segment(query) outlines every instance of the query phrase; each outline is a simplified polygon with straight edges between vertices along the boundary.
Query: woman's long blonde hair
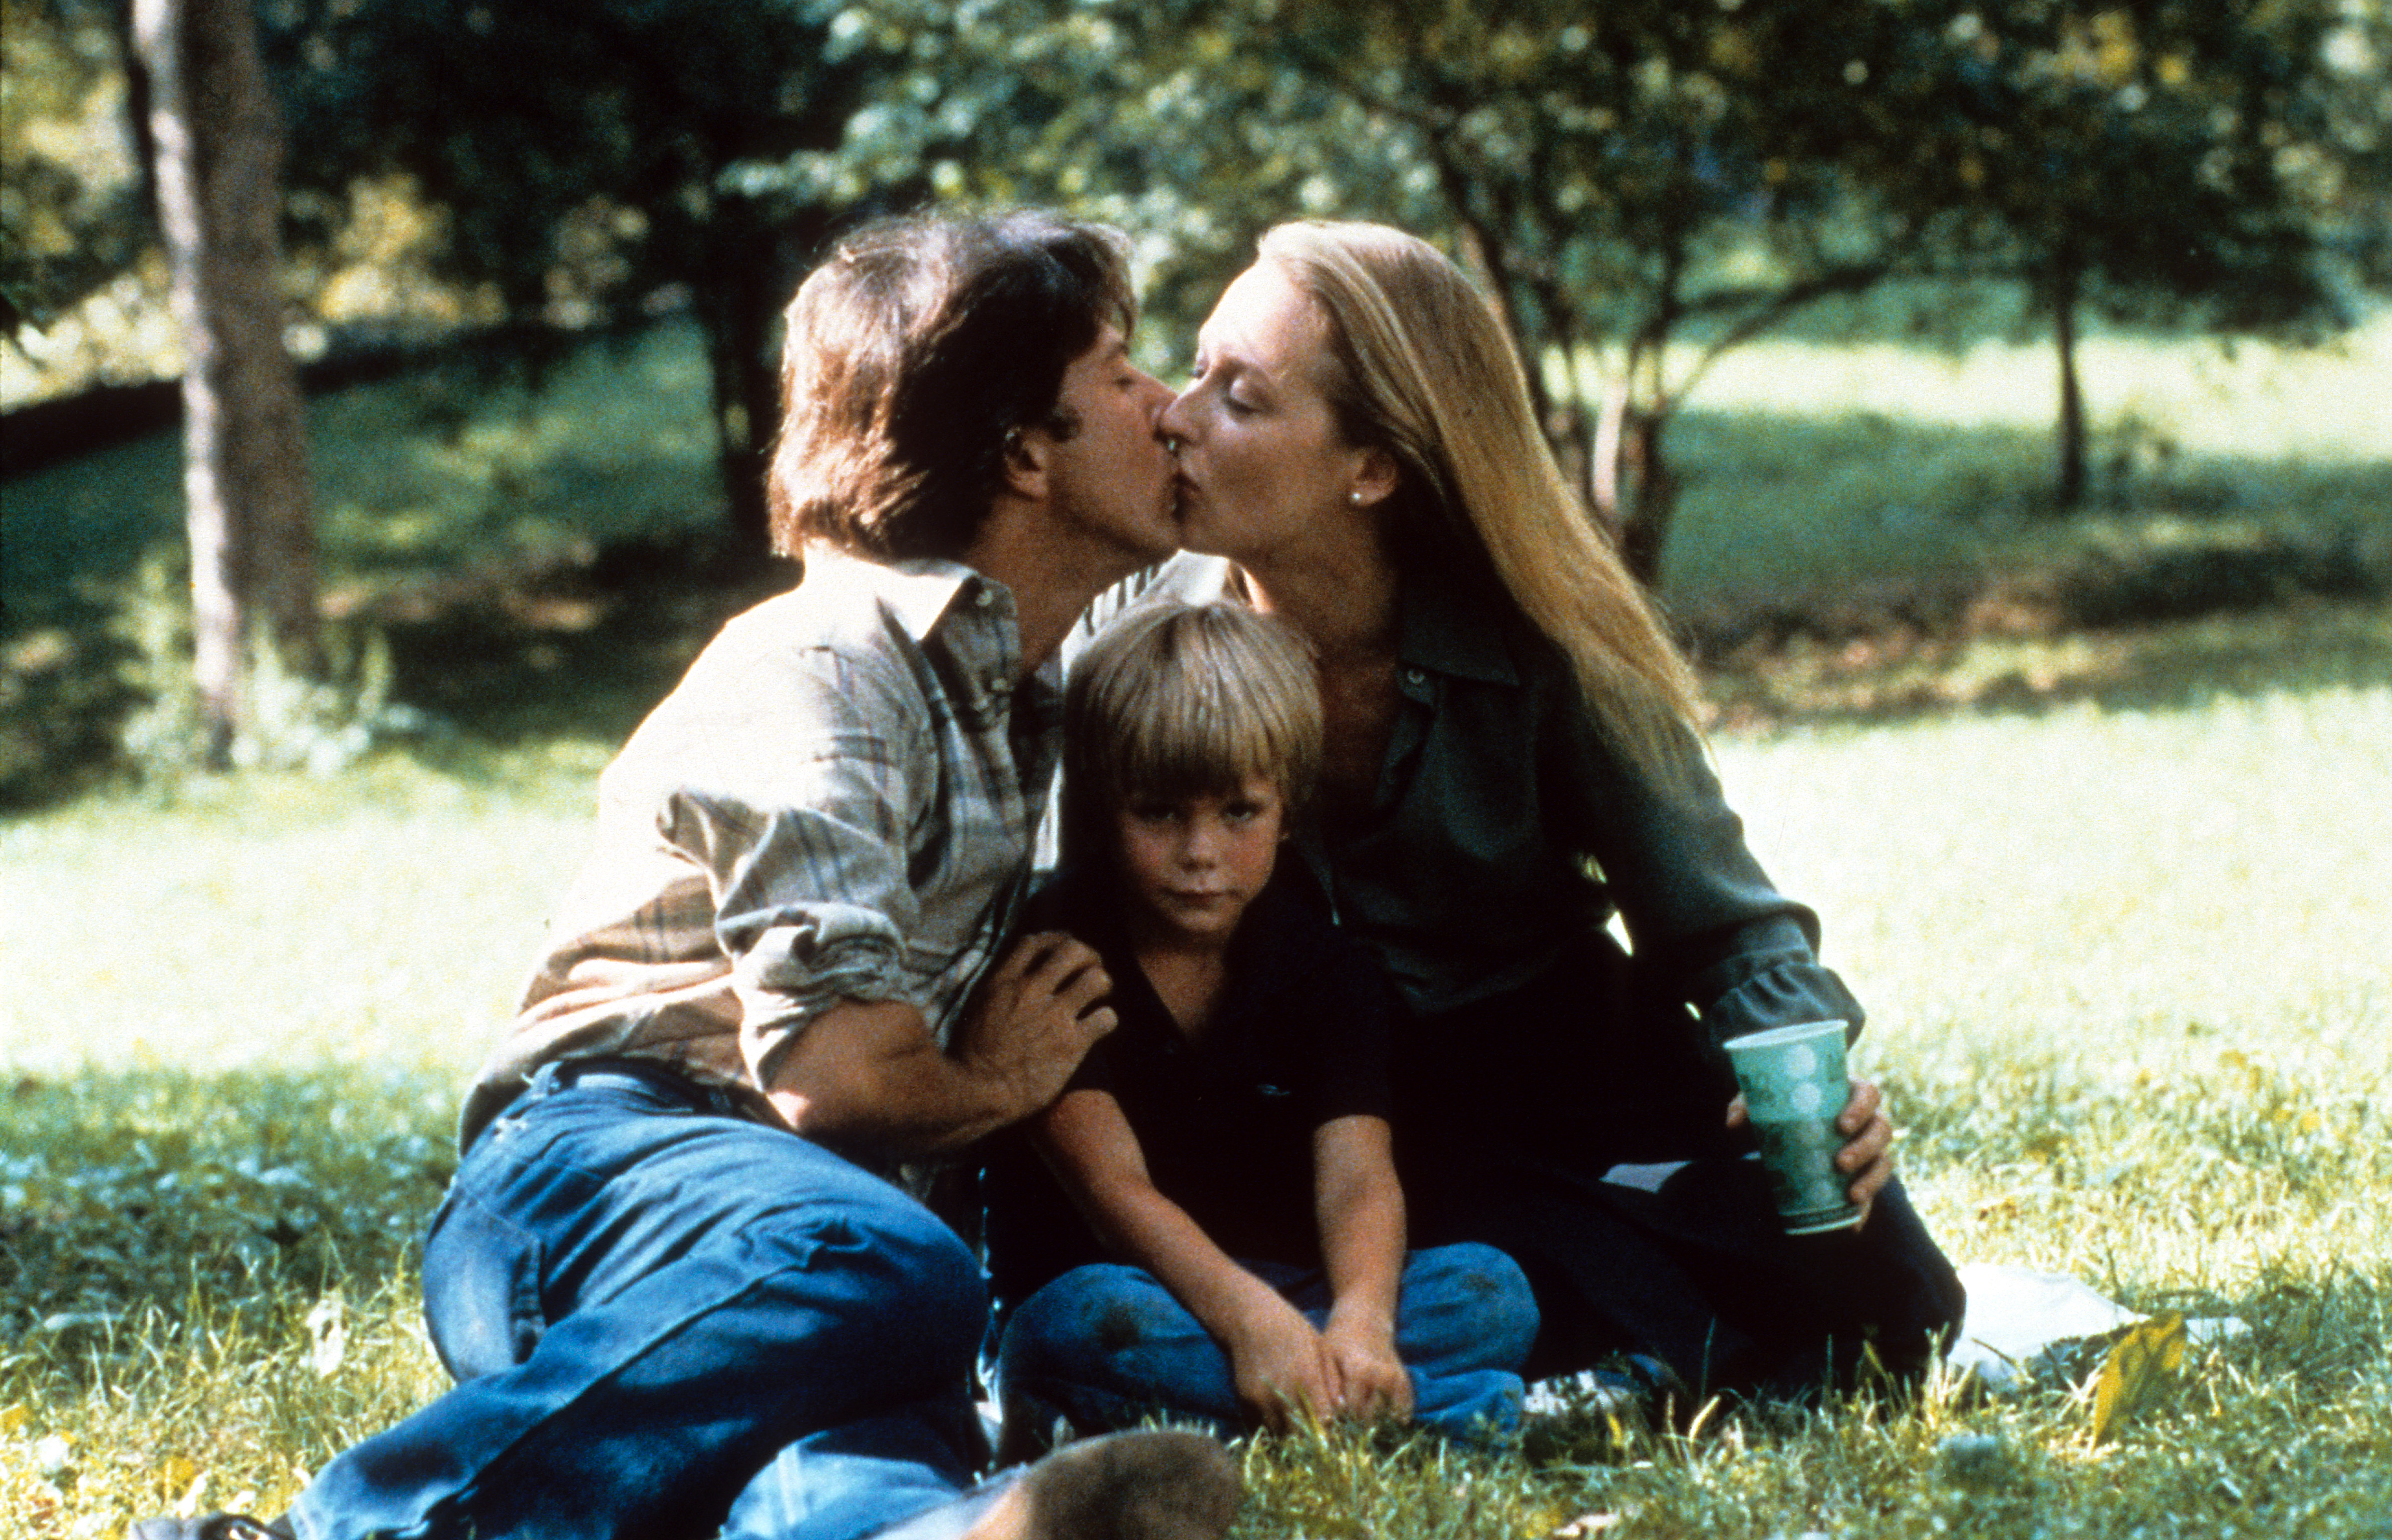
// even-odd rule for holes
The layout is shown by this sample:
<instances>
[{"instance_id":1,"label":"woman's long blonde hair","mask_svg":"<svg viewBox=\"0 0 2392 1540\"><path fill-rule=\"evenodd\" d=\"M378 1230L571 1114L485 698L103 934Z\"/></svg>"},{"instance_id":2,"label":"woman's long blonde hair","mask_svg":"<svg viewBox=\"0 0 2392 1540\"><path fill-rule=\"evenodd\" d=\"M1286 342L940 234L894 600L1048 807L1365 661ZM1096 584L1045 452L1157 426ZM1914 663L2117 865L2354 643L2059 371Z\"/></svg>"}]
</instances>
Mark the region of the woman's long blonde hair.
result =
<instances>
[{"instance_id":1,"label":"woman's long blonde hair","mask_svg":"<svg viewBox=\"0 0 2392 1540\"><path fill-rule=\"evenodd\" d=\"M1684 755L1698 715L1696 681L1644 591L1568 486L1536 421L1519 356L1493 309L1453 263L1426 242L1393 227L1367 223L1303 221L1273 227L1258 244L1261 260L1279 265L1326 314L1335 368L1322 382L1349 442L1389 451L1403 472L1388 510L1400 563L1409 550L1450 550L1484 562L1530 623L1566 654L1586 700L1614 742L1647 769L1665 771Z\"/></svg>"}]
</instances>

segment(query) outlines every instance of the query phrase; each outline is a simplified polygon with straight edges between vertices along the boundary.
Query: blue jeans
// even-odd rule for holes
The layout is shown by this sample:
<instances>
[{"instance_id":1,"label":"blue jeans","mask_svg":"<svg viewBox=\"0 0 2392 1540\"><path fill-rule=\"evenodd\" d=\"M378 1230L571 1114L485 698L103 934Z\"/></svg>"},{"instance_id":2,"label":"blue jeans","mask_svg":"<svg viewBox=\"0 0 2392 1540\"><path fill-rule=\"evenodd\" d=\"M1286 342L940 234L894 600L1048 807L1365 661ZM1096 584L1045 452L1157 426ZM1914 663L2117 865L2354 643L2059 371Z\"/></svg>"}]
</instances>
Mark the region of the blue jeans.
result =
<instances>
[{"instance_id":1,"label":"blue jeans","mask_svg":"<svg viewBox=\"0 0 2392 1540\"><path fill-rule=\"evenodd\" d=\"M1024 1418L1041 1434L1059 1414L1083 1432L1132 1426L1150 1413L1197 1422L1226 1437L1254 1426L1237 1394L1228 1356L1223 1347L1151 1274L1131 1266L1103 1262L1072 1269L1041 1288L1021 1303L1007 1327L997 1359L1007 1420ZM1528 1282L1512 1259L1492 1247L1465 1243L1410 1252L1400 1285L1396 1346L1412 1381L1415 1423L1438 1433L1475 1440L1505 1436L1518 1428L1524 1387L1518 1373L1536 1338L1539 1317ZM1326 1325L1332 1297L1321 1271L1268 1262L1243 1262L1320 1328Z\"/></svg>"},{"instance_id":2,"label":"blue jeans","mask_svg":"<svg viewBox=\"0 0 2392 1540\"><path fill-rule=\"evenodd\" d=\"M954 1233L896 1187L790 1132L738 1118L703 1091L654 1070L552 1067L474 1142L434 1224L424 1253L426 1312L436 1346L461 1383L414 1416L331 1461L292 1510L301 1540L422 1537L775 1536L782 1540L851 1540L954 1500L970 1481L982 1443L965 1382L987 1306L978 1264Z\"/></svg>"}]
</instances>

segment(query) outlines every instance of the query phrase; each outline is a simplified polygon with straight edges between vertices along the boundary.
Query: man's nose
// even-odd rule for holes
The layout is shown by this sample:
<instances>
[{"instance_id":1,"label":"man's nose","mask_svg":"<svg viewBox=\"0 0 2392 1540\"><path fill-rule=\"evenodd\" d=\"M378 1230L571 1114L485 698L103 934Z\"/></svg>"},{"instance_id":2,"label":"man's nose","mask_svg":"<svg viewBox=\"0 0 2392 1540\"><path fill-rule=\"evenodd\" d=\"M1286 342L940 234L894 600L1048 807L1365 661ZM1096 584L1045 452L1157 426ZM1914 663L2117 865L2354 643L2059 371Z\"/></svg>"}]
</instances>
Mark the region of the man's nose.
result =
<instances>
[{"instance_id":1,"label":"man's nose","mask_svg":"<svg viewBox=\"0 0 2392 1540\"><path fill-rule=\"evenodd\" d=\"M1187 393L1173 395L1168 387L1157 382L1164 398L1155 420L1155 432L1165 439L1183 441L1190 437L1185 404L1188 399Z\"/></svg>"}]
</instances>

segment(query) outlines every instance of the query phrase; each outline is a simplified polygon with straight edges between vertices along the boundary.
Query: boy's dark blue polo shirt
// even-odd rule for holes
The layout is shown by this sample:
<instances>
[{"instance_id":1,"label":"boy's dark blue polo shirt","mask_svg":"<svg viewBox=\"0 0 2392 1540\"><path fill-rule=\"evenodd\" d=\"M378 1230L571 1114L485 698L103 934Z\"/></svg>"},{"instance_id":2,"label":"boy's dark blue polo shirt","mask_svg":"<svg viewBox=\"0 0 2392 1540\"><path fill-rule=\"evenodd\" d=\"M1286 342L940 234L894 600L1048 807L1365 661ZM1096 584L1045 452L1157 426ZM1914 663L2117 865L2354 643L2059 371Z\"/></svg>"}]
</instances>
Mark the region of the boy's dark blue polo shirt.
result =
<instances>
[{"instance_id":1,"label":"boy's dark blue polo shirt","mask_svg":"<svg viewBox=\"0 0 2392 1540\"><path fill-rule=\"evenodd\" d=\"M1034 928L1066 929L1098 950L1111 977L1118 1026L1091 1053L1067 1090L1101 1089L1112 1094L1136 1134L1152 1183L1231 1257L1320 1265L1311 1135L1320 1124L1343 1116L1390 1116L1388 1050L1392 989L1375 962L1277 877L1250 905L1228 946L1224 986L1211 1021L1197 1041L1183 1035L1133 959L1115 884L1067 871L1034 904L1028 921ZM988 1258L1000 1302L1014 1303L1060 1272L1106 1255L1025 1138L1016 1134L994 1141L986 1174Z\"/></svg>"}]
</instances>

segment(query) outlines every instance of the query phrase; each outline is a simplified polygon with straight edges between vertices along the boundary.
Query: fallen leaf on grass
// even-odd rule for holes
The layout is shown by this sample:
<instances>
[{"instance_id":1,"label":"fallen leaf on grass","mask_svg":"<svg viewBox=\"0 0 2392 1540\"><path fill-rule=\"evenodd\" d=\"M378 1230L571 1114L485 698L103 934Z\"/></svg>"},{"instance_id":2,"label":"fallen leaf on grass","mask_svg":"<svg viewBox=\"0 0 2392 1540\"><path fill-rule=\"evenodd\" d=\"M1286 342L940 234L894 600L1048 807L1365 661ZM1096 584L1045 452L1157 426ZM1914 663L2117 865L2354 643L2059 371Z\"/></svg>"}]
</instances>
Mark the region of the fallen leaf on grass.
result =
<instances>
[{"instance_id":1,"label":"fallen leaf on grass","mask_svg":"<svg viewBox=\"0 0 2392 1540\"><path fill-rule=\"evenodd\" d=\"M1554 1529L1552 1534L1555 1540L1580 1540L1583 1537L1597 1534L1615 1527L1622 1521L1623 1516L1618 1512L1584 1514Z\"/></svg>"},{"instance_id":2,"label":"fallen leaf on grass","mask_svg":"<svg viewBox=\"0 0 2392 1540\"><path fill-rule=\"evenodd\" d=\"M2105 1442L2164 1377L2182 1366L2187 1336L2181 1315L2174 1313L2134 1325L2122 1335L2097 1373L2091 1437L2096 1444Z\"/></svg>"},{"instance_id":3,"label":"fallen leaf on grass","mask_svg":"<svg viewBox=\"0 0 2392 1540\"><path fill-rule=\"evenodd\" d=\"M160 1488L169 1495L179 1498L188 1493L202 1473L197 1462L183 1454L166 1456L156 1471L156 1480ZM179 1511L177 1517L189 1517L191 1513Z\"/></svg>"}]
</instances>

